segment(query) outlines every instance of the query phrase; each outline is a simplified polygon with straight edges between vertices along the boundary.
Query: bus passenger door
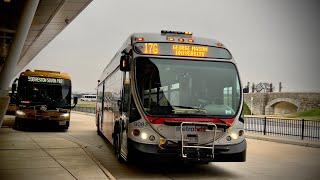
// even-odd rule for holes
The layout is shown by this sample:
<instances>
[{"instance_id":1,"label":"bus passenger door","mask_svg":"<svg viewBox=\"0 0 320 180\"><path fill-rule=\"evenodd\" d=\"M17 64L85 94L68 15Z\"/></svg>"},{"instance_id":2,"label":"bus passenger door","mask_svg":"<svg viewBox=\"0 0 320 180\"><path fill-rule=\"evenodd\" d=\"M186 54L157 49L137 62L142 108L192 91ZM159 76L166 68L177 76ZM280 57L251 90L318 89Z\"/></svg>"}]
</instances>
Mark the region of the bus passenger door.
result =
<instances>
[{"instance_id":1,"label":"bus passenger door","mask_svg":"<svg viewBox=\"0 0 320 180\"><path fill-rule=\"evenodd\" d=\"M99 132L100 131L102 130L103 117L104 103L104 80L98 87L97 94L96 110L96 114L97 122L96 124Z\"/></svg>"},{"instance_id":2,"label":"bus passenger door","mask_svg":"<svg viewBox=\"0 0 320 180\"><path fill-rule=\"evenodd\" d=\"M120 111L119 105L121 101L122 78L122 73L119 69L114 72L108 77L107 78L105 84L104 99L104 103L103 124L103 133L108 140L112 143L113 142L113 138L112 136L114 128L115 122L116 120L120 119L121 114Z\"/></svg>"},{"instance_id":3,"label":"bus passenger door","mask_svg":"<svg viewBox=\"0 0 320 180\"><path fill-rule=\"evenodd\" d=\"M130 79L129 72L123 72L123 87L121 93L121 106L120 110L121 116L122 129L121 140L121 150L123 155L127 156L128 152L127 145L127 129L129 122L129 113L131 92L130 89Z\"/></svg>"}]
</instances>

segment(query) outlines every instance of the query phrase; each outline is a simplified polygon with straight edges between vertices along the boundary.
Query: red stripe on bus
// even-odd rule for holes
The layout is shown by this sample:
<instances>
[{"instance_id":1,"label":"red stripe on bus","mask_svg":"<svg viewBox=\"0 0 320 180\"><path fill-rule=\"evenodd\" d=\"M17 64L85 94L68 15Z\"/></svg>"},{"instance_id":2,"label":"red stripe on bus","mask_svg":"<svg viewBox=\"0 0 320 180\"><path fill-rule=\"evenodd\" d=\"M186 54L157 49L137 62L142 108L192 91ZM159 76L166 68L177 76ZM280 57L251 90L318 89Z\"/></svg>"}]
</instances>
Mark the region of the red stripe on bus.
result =
<instances>
[{"instance_id":1,"label":"red stripe on bus","mask_svg":"<svg viewBox=\"0 0 320 180\"><path fill-rule=\"evenodd\" d=\"M165 120L167 122L177 123L182 122L206 122L219 123L223 123L229 126L231 126L233 123L235 119L233 118L226 119L220 118L185 118L167 117L158 117L146 116L146 120L151 123L154 124L164 124Z\"/></svg>"}]
</instances>

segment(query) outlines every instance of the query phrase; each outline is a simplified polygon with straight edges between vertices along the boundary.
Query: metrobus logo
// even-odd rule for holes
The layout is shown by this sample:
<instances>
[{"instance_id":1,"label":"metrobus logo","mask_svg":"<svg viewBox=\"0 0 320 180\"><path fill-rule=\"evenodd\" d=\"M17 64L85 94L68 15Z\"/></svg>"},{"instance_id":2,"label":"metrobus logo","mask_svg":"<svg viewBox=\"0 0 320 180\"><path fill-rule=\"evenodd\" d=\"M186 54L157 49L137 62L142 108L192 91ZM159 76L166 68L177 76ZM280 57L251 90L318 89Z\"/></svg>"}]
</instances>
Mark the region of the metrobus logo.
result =
<instances>
[{"instance_id":1,"label":"metrobus logo","mask_svg":"<svg viewBox=\"0 0 320 180\"><path fill-rule=\"evenodd\" d=\"M61 84L63 83L63 79L49 78L37 77L33 77L29 76L28 78L28 82L32 82L45 83L50 83Z\"/></svg>"},{"instance_id":2,"label":"metrobus logo","mask_svg":"<svg viewBox=\"0 0 320 180\"><path fill-rule=\"evenodd\" d=\"M203 126L183 126L182 129L183 132L205 132L207 128ZM178 125L176 128L176 131L180 131L181 129L180 125L179 127Z\"/></svg>"}]
</instances>

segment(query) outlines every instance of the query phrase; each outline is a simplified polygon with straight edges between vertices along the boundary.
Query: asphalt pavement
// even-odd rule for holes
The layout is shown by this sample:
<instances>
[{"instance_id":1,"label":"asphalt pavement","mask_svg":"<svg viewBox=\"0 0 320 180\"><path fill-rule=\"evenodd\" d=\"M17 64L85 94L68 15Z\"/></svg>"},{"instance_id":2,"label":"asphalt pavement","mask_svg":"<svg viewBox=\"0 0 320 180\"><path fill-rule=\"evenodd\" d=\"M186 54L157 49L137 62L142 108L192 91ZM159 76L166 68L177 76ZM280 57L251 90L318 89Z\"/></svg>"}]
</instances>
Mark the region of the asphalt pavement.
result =
<instances>
[{"instance_id":1,"label":"asphalt pavement","mask_svg":"<svg viewBox=\"0 0 320 180\"><path fill-rule=\"evenodd\" d=\"M75 176L83 174L84 179L95 179L94 175L85 177L86 171L91 173L96 172L97 177L101 175L105 178L128 179L319 179L320 175L320 149L316 148L252 139L247 139L248 145L247 158L247 162L241 163L211 163L202 165L194 164L184 164L172 162L164 163L147 163L131 164L119 163L114 156L112 146L96 134L95 116L72 112L71 126L67 132L23 132L11 130L10 128L2 128L0 132L0 146L6 143L9 144L16 137L5 135L11 131L17 134L23 134L23 136L31 138L35 145L27 145L38 147L38 153L34 152L28 155L27 151L15 156L13 152L5 152L9 149L0 149L0 179L15 177L18 179L23 176L14 175L17 173L25 175L25 177L45 177L44 174L56 174L51 177L70 177L70 179L79 179ZM5 169L2 164L8 159L15 157L16 161L19 161L20 157L24 157L24 161L30 161L37 158L32 159L33 153L36 153L40 157L45 156L41 159L47 159L54 158L43 164L49 163L48 167L39 166L36 171L27 170L33 168L19 167L8 164ZM61 140L72 147L60 148L56 148ZM88 161L87 166L79 157L75 157L79 155L84 155ZM80 162L78 166L72 162ZM81 167L85 169L76 169L75 167ZM75 170L68 170L69 167Z\"/></svg>"}]
</instances>

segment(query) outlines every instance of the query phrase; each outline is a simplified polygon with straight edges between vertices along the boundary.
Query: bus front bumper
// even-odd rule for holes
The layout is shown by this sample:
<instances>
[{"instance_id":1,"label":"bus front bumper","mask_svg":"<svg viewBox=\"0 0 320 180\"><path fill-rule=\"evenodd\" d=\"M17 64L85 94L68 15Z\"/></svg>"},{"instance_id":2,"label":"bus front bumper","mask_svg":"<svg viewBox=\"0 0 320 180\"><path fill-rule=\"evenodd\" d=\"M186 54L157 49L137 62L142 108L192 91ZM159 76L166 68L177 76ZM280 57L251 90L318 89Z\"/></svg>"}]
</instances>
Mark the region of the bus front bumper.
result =
<instances>
[{"instance_id":1,"label":"bus front bumper","mask_svg":"<svg viewBox=\"0 0 320 180\"><path fill-rule=\"evenodd\" d=\"M208 149L187 149L184 151L188 154L188 158L182 158L181 153L181 146L177 144L168 145L165 149L161 149L158 145L143 144L135 142L131 140L128 140L128 144L131 149L137 154L146 158L147 159L167 160L172 159L182 159L187 161L208 162L246 162L246 154L247 144L245 139L240 143L236 144L224 145L215 145L214 151L214 155L212 158L212 150Z\"/></svg>"},{"instance_id":2,"label":"bus front bumper","mask_svg":"<svg viewBox=\"0 0 320 180\"><path fill-rule=\"evenodd\" d=\"M70 121L69 119L59 119L41 118L36 118L38 119L30 118L26 118L16 117L15 120L15 124L18 124L24 126L34 127L38 126L55 127L61 127L65 129L69 127Z\"/></svg>"}]
</instances>

